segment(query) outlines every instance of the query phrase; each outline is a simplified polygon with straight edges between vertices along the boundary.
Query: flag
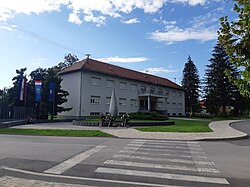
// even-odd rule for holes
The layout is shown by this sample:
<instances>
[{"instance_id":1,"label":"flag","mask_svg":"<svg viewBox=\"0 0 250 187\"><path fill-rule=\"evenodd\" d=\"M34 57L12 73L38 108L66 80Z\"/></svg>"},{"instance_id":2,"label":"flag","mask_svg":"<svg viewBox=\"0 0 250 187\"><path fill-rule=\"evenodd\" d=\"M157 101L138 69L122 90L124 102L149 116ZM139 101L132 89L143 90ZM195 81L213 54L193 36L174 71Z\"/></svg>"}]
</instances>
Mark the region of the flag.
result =
<instances>
[{"instance_id":1,"label":"flag","mask_svg":"<svg viewBox=\"0 0 250 187\"><path fill-rule=\"evenodd\" d=\"M50 82L49 91L49 96L48 101L50 102L54 102L55 96L55 83L54 82Z\"/></svg>"},{"instance_id":2,"label":"flag","mask_svg":"<svg viewBox=\"0 0 250 187\"><path fill-rule=\"evenodd\" d=\"M42 82L41 80L35 80L35 101L37 102L41 102L41 96Z\"/></svg>"},{"instance_id":3,"label":"flag","mask_svg":"<svg viewBox=\"0 0 250 187\"><path fill-rule=\"evenodd\" d=\"M20 101L24 101L26 97L26 80L23 76L21 79L20 77L20 84L19 99Z\"/></svg>"}]
</instances>

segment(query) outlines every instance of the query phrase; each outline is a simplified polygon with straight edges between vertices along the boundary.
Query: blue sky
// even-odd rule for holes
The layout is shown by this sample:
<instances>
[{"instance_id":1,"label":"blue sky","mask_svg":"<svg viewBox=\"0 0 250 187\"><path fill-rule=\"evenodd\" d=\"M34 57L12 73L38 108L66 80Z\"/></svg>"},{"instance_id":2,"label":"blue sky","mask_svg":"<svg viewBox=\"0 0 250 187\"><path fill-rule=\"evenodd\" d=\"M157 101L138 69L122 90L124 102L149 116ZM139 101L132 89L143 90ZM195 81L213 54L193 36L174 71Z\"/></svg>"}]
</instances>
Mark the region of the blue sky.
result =
<instances>
[{"instance_id":1,"label":"blue sky","mask_svg":"<svg viewBox=\"0 0 250 187\"><path fill-rule=\"evenodd\" d=\"M209 64L209 59L217 38L216 32L219 27L219 18L225 15L232 15L232 4L222 0L56 0L0 0L0 52L1 56L0 65L0 88L12 86L12 79L15 75L15 70L20 68L27 67L27 74L39 67L47 68L57 64L63 60L64 55L71 53L77 55L79 59L85 58L85 53L90 53L92 58L97 59L120 66L161 76L180 83L182 76L182 71L189 54L197 66L202 79L204 75L205 66Z\"/></svg>"}]
</instances>

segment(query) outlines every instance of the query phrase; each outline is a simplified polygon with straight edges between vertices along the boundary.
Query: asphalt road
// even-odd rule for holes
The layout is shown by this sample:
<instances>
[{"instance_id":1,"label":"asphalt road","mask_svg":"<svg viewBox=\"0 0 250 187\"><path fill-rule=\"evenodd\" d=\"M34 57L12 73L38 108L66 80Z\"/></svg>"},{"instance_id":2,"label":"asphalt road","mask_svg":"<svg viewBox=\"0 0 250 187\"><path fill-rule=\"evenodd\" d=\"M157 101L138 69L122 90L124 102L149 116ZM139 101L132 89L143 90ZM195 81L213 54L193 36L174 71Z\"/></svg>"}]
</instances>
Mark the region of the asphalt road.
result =
<instances>
[{"instance_id":1,"label":"asphalt road","mask_svg":"<svg viewBox=\"0 0 250 187\"><path fill-rule=\"evenodd\" d=\"M250 181L250 139L227 141L196 142L176 141L167 141L128 139L104 138L50 137L28 136L0 135L0 178L0 184L6 187L15 184L19 186L53 186L57 185L62 186L100 186L167 186L234 186L239 187L244 186L249 187ZM249 122L245 122L232 125L236 128L250 134L250 126Z\"/></svg>"}]
</instances>

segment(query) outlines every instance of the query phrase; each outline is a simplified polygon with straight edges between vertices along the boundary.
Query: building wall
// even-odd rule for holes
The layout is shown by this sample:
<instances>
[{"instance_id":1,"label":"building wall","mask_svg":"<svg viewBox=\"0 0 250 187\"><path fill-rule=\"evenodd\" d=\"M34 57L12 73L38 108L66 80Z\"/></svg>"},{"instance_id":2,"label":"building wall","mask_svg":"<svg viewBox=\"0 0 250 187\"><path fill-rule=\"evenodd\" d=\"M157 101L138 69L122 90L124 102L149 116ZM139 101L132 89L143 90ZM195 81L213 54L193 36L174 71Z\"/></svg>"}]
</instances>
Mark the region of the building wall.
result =
<instances>
[{"instance_id":1,"label":"building wall","mask_svg":"<svg viewBox=\"0 0 250 187\"><path fill-rule=\"evenodd\" d=\"M71 117L79 116L79 111L80 105L79 100L80 102L80 84L81 72L79 71L77 72L73 72L69 74L65 74L61 76L63 80L61 83L62 89L63 89L69 92L69 96L67 98L68 101L62 104L64 105L61 106L68 108L72 108L70 111L66 112L62 112L60 115L68 117L73 116Z\"/></svg>"},{"instance_id":2,"label":"building wall","mask_svg":"<svg viewBox=\"0 0 250 187\"><path fill-rule=\"evenodd\" d=\"M184 96L184 92L180 90L176 90L171 88L140 82L109 75L93 72L86 72L88 71L82 73L82 89L81 116L98 115L101 113L106 114L109 109L109 101L113 89L115 90L118 109L118 113L124 113L137 112L139 109L140 99L145 99L147 102L147 96L141 95L139 100L138 94L143 86L149 91L154 88L155 91L162 90L169 93L167 98L158 98L154 97L150 98L155 101L155 109L159 111L163 111L169 115L185 115ZM63 106L73 106L73 109L69 112L62 113L61 115L68 116L79 116L80 94L80 88L73 85L80 85L80 72L72 72L72 73L60 75L63 79L62 83L63 89L67 90L71 94L68 98L68 102Z\"/></svg>"}]
</instances>

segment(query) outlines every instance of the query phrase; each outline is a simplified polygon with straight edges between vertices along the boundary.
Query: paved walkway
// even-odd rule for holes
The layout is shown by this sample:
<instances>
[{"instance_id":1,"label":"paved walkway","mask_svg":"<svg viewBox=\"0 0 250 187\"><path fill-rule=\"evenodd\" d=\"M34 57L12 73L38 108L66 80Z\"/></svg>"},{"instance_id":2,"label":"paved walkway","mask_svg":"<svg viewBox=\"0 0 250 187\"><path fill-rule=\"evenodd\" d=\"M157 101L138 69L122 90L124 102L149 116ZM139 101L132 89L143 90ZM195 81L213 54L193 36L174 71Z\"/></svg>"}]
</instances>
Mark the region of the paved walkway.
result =
<instances>
[{"instance_id":1,"label":"paved walkway","mask_svg":"<svg viewBox=\"0 0 250 187\"><path fill-rule=\"evenodd\" d=\"M122 138L131 138L150 139L154 139L175 140L212 140L227 139L242 138L247 136L248 135L244 133L234 129L230 126L230 124L235 122L239 122L242 120L227 120L225 121L220 121L212 122L208 125L213 131L214 132L202 133L185 133L163 132L143 132L136 130L132 128L124 129L102 129L102 131L113 135Z\"/></svg>"},{"instance_id":2,"label":"paved walkway","mask_svg":"<svg viewBox=\"0 0 250 187\"><path fill-rule=\"evenodd\" d=\"M46 129L62 129L85 130L100 130L104 132L108 133L120 138L131 138L150 139L173 140L210 140L229 139L242 138L247 137L247 134L234 129L229 125L232 123L239 122L243 120L228 120L224 121L218 121L212 122L208 125L214 132L202 133L185 133L163 132L142 132L132 128L118 128L120 127L113 128L101 127L103 128L97 127L75 126L70 123L46 123L40 124L24 125L12 128L23 128Z\"/></svg>"}]
</instances>

